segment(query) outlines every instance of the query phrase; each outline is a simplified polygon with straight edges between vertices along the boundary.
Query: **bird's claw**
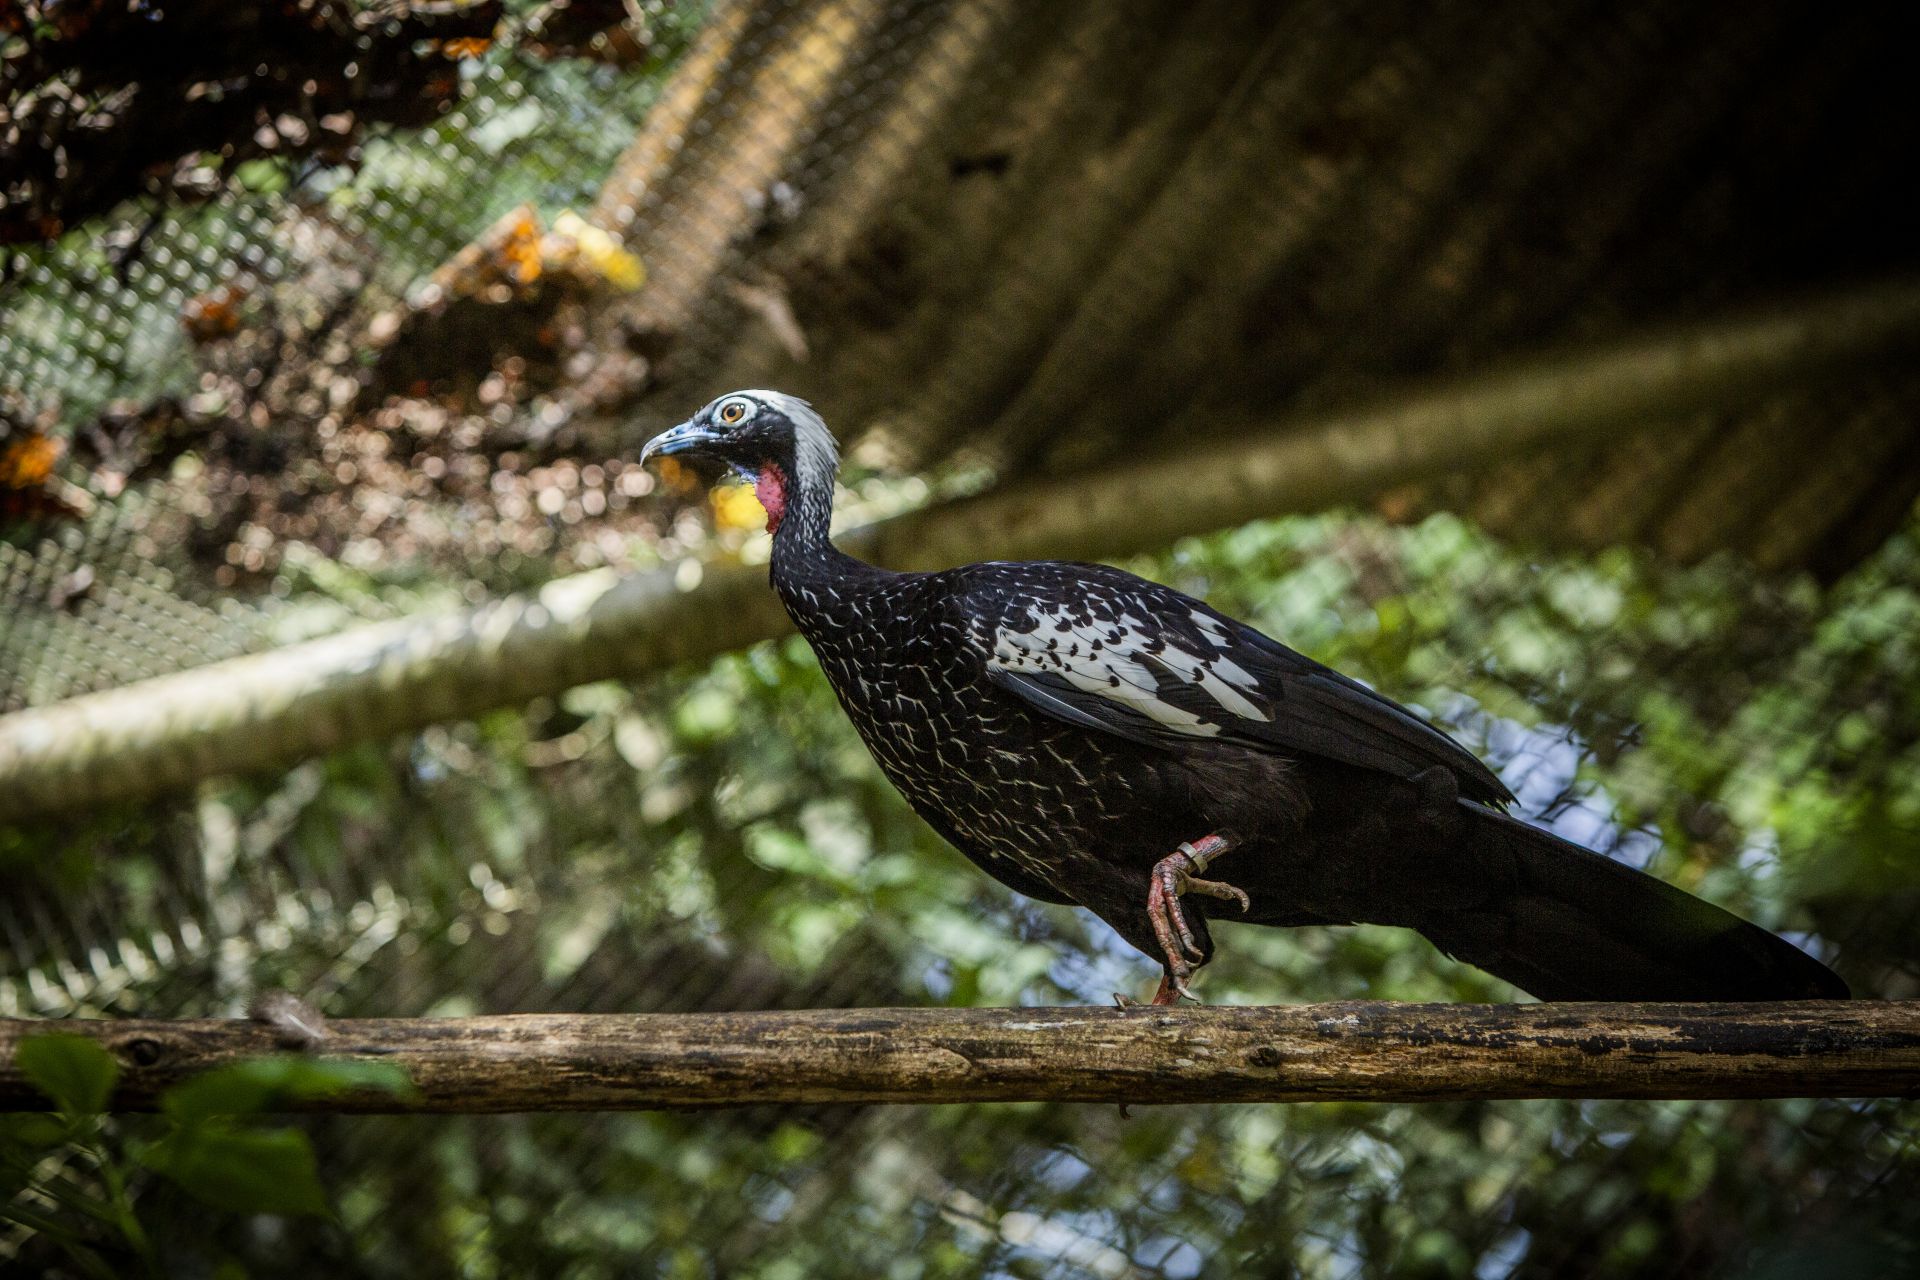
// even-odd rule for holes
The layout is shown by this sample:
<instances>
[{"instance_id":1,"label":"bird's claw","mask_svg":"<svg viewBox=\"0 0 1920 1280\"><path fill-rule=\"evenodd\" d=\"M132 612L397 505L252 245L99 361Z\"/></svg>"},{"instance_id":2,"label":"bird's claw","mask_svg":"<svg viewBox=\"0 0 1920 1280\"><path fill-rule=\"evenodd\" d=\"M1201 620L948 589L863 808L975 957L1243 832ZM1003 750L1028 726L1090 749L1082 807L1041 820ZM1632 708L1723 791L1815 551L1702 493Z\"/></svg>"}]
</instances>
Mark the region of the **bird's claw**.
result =
<instances>
[{"instance_id":1,"label":"bird's claw","mask_svg":"<svg viewBox=\"0 0 1920 1280\"><path fill-rule=\"evenodd\" d=\"M1180 997L1195 999L1185 982L1207 958L1187 920L1179 899L1186 892L1238 903L1242 911L1250 910L1250 899L1244 891L1227 883L1203 879L1196 875L1232 846L1225 838L1211 834L1200 841L1182 844L1176 852L1158 862L1151 873L1147 905L1150 924L1165 957L1166 973L1152 1003L1159 1005L1170 1004Z\"/></svg>"},{"instance_id":2,"label":"bird's claw","mask_svg":"<svg viewBox=\"0 0 1920 1280\"><path fill-rule=\"evenodd\" d=\"M1229 884L1186 876L1179 879L1179 893L1197 893L1223 900L1236 901L1243 912L1250 910L1250 899L1246 892L1235 886Z\"/></svg>"}]
</instances>

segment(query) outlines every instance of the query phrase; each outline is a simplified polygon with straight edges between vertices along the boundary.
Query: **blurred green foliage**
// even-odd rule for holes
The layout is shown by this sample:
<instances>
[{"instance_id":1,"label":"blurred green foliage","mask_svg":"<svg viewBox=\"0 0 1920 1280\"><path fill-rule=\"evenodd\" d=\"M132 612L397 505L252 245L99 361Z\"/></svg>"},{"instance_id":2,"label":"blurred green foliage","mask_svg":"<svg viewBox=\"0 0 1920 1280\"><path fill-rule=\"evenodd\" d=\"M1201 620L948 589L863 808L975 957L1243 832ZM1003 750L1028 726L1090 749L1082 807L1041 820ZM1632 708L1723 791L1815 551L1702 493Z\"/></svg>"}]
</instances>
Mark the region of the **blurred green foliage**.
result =
<instances>
[{"instance_id":1,"label":"blurred green foliage","mask_svg":"<svg viewBox=\"0 0 1920 1280\"><path fill-rule=\"evenodd\" d=\"M0 1221L24 1229L79 1274L95 1277L172 1274L147 1224L165 1209L180 1211L169 1192L183 1192L203 1205L229 1213L327 1216L330 1212L309 1137L297 1128L264 1129L235 1123L235 1117L354 1090L403 1092L411 1086L404 1071L389 1064L272 1057L238 1062L174 1085L161 1095L161 1119L116 1120L104 1114L120 1068L109 1052L91 1038L55 1033L24 1038L15 1052L14 1066L54 1105L51 1113L0 1114ZM137 1209L129 1190L143 1167L157 1176L163 1186L148 1186ZM201 1260L221 1274L246 1274L239 1262L211 1253Z\"/></svg>"},{"instance_id":2,"label":"blurred green foliage","mask_svg":"<svg viewBox=\"0 0 1920 1280\"><path fill-rule=\"evenodd\" d=\"M1576 1102L1372 1106L1094 1108L760 1109L717 1115L318 1119L306 1123L338 1214L275 1226L156 1223L156 1250L183 1269L225 1259L258 1274L667 1276L1786 1275L1818 1255L1831 1275L1880 1275L1920 1265L1920 1129L1913 1104L1889 1101L1770 1104ZM0 995L30 1013L232 1013L258 987L296 990L335 1015L1088 1002L1149 989L1154 970L1086 914L1019 900L930 836L875 771L802 642L790 638L636 688L606 683L391 746L350 751L269 780L209 787L194 805L102 820L87 831L15 835L17 864L108 960L84 976L49 951ZM1403 528L1332 514L1252 524L1134 564L1432 712L1498 765L1530 815L1805 941L1869 996L1913 996L1920 985L1916 605L1920 598L1920 528L1912 527L1836 587L1766 579L1730 560L1679 570L1624 550L1591 557L1538 556L1499 545L1451 517ZM1210 1001L1510 998L1511 991L1399 931L1230 929L1201 989Z\"/></svg>"}]
</instances>

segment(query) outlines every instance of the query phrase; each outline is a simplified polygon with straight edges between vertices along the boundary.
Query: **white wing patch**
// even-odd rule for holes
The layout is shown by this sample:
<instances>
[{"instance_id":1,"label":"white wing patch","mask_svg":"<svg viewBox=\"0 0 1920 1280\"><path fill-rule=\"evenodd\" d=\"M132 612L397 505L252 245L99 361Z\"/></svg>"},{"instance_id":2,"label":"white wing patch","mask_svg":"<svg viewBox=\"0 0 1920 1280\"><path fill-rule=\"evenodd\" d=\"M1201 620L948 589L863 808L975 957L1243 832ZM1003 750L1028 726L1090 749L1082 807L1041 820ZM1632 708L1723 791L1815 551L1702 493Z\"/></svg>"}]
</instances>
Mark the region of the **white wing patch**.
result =
<instances>
[{"instance_id":1,"label":"white wing patch","mask_svg":"<svg viewBox=\"0 0 1920 1280\"><path fill-rule=\"evenodd\" d=\"M1198 610L1191 610L1189 617L1218 648L1224 649L1230 646L1232 642L1231 635L1228 629L1219 619Z\"/></svg>"},{"instance_id":2,"label":"white wing patch","mask_svg":"<svg viewBox=\"0 0 1920 1280\"><path fill-rule=\"evenodd\" d=\"M1029 607L1028 629L995 628L990 666L1017 673L1053 675L1083 692L1121 703L1168 729L1194 737L1217 736L1223 725L1165 701L1160 694L1169 677L1200 689L1231 716L1265 722L1271 717L1247 695L1258 691L1258 682L1243 668L1223 655L1231 643L1230 633L1217 620L1196 612L1192 616L1216 652L1203 654L1189 651L1126 612L1109 622L1083 614L1083 622L1037 605Z\"/></svg>"}]
</instances>

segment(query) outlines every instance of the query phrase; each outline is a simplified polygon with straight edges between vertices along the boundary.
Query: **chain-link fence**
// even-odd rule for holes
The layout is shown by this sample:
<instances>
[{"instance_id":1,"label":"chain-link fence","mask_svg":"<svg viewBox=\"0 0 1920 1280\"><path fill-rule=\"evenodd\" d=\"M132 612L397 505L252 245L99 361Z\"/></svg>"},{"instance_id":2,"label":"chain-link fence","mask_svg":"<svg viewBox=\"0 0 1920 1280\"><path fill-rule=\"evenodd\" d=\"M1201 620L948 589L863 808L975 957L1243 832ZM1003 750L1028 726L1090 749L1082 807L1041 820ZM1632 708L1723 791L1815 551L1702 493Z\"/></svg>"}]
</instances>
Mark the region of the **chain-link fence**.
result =
<instances>
[{"instance_id":1,"label":"chain-link fence","mask_svg":"<svg viewBox=\"0 0 1920 1280\"><path fill-rule=\"evenodd\" d=\"M1165 456L1168 504L1181 502L1182 449L1538 352L1627 337L1749 305L1908 278L1915 255L1893 192L1920 128L1879 14L1790 6L1023 5L986 0L508 4L473 32L427 6L288 5L290 29L195 29L197 6L127 7L174 66L175 117L159 111L117 8L0 3L11 112L0 311L0 712L18 712L374 621L466 606L580 571L764 553L753 503L635 466L638 441L728 385L781 385L815 398L852 447L846 505L877 512L1020 481L1070 506L1080 477L1141 451ZM1887 1275L1920 1268L1920 1127L1912 1102L1232 1107L753 1108L727 1114L325 1119L309 1122L337 1220L206 1215L160 1179L135 1184L141 1215L178 1274L563 1275ZM607 683L103 812L48 814L0 832L0 1017L236 1015L259 989L293 990L335 1016L1103 1002L1153 976L1090 915L1028 903L982 878L923 828L875 772L800 642L787 639L656 681ZM1132 564L1430 711L1502 771L1528 815L1790 935L1874 998L1920 994L1920 391L1910 353L1518 457L1185 542ZM1400 932L1224 929L1208 999L1509 998L1510 990ZM35 1275L72 1264L18 1222L0 1233L0 1266ZM249 104L225 143L194 133L209 94ZM36 160L25 127L69 137L68 161Z\"/></svg>"}]
</instances>

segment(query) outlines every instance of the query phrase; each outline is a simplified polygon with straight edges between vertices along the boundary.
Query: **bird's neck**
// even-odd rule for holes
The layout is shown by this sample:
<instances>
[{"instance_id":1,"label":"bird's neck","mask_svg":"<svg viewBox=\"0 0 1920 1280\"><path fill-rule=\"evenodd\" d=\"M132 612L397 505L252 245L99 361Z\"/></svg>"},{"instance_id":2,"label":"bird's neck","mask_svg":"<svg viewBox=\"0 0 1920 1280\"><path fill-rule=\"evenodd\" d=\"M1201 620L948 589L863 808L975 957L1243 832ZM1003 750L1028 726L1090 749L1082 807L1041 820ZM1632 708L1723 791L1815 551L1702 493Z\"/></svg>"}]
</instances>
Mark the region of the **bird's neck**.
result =
<instances>
[{"instance_id":1,"label":"bird's neck","mask_svg":"<svg viewBox=\"0 0 1920 1280\"><path fill-rule=\"evenodd\" d=\"M836 548L829 537L834 493L834 473L803 468L799 476L777 462L764 465L755 484L756 494L766 511L773 540L771 574L774 584L785 592L786 586L808 580L863 575L877 571Z\"/></svg>"}]
</instances>

